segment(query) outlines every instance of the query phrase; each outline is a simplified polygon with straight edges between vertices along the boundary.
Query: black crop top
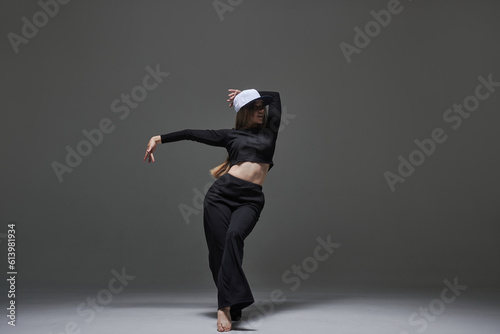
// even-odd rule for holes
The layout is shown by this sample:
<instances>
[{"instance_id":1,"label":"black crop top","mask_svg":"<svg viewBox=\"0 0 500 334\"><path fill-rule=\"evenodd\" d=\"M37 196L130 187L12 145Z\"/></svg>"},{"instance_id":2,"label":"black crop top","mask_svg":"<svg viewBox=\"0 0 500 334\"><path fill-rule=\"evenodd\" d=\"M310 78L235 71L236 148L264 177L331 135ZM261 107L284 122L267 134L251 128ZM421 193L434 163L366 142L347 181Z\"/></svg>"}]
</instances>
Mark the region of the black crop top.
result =
<instances>
[{"instance_id":1,"label":"black crop top","mask_svg":"<svg viewBox=\"0 0 500 334\"><path fill-rule=\"evenodd\" d=\"M280 125L281 119L281 104L279 92L263 91L259 91L260 96L269 95L274 97L268 108L267 121L266 127L261 129L257 127L248 128L237 130L233 129L207 130L201 130L187 129L166 134L161 135L161 144L183 140L191 140L213 146L225 147L229 155L230 167L239 162L250 161L270 164L269 171L273 166L273 157L275 150L275 146Z\"/></svg>"}]
</instances>

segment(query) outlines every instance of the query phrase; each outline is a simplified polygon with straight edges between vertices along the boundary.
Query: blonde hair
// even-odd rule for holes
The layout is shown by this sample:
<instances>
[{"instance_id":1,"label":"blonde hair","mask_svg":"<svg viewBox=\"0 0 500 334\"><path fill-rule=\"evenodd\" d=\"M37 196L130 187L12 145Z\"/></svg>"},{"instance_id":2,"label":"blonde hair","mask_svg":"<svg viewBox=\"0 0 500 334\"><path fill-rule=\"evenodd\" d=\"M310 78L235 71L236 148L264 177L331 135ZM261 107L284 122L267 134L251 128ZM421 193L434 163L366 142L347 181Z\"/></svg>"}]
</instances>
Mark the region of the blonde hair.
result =
<instances>
[{"instance_id":1,"label":"blonde hair","mask_svg":"<svg viewBox=\"0 0 500 334\"><path fill-rule=\"evenodd\" d=\"M237 112L235 124L235 130L239 130L251 127L252 123L252 120L254 112L253 103L251 103L243 107ZM230 167L229 154L225 161L221 164L209 170L212 176L217 179L229 171ZM267 113L264 113L264 118L263 123L259 125L260 130L266 126L267 120Z\"/></svg>"}]
</instances>

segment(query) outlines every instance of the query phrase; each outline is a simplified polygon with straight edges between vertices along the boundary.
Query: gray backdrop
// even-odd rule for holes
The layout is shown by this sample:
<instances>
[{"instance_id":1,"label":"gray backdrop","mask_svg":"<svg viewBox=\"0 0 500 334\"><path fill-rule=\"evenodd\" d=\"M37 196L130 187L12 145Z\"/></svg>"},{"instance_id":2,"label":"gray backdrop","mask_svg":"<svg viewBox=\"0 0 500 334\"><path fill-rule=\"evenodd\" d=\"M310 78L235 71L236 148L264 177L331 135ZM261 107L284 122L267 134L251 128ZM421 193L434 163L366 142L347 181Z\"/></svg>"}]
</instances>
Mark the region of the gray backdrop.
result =
<instances>
[{"instance_id":1,"label":"gray backdrop","mask_svg":"<svg viewBox=\"0 0 500 334\"><path fill-rule=\"evenodd\" d=\"M252 285L284 286L283 275L295 265L307 265L309 286L353 281L359 284L442 285L442 280L456 278L469 286L491 286L500 280L498 261L500 255L498 193L500 160L498 156L500 88L499 8L498 1L331 1L152 1L73 1L47 7L48 15L36 1L2 1L1 18L2 91L1 154L1 229L2 268L6 262L5 234L8 222L17 222L18 287L42 286L101 287L112 277L110 271L125 268L128 274L136 276L133 287L213 286L209 272L201 209L202 195L213 180L207 171L226 159L226 150L188 141L159 145L154 165L141 161L150 136L188 128L213 129L234 127L235 113L226 103L228 88L274 90L281 92L284 113L272 169L263 184L267 202L256 228L246 241L244 266ZM313 260L315 248L329 238L337 247L326 261ZM401 177L391 190L386 173ZM412 174L407 166L397 170L402 158L415 166ZM67 161L68 150L80 151L81 160L73 156ZM418 149L415 139L427 143L427 149ZM146 75L155 70L162 72L155 79ZM465 104L462 114L452 107ZM93 134L93 144L83 132ZM492 81L488 89L481 80Z\"/></svg>"}]
</instances>

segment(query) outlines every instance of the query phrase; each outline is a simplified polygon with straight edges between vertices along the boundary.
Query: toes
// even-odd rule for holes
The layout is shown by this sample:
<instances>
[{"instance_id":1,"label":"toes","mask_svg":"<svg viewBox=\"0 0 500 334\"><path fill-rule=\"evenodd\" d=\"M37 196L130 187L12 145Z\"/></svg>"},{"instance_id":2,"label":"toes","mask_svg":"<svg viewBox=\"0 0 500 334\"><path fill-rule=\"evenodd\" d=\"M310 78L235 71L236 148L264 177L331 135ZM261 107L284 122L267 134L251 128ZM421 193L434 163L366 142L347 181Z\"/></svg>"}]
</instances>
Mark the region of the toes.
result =
<instances>
[{"instance_id":1,"label":"toes","mask_svg":"<svg viewBox=\"0 0 500 334\"><path fill-rule=\"evenodd\" d=\"M217 331L222 332L226 332L231 330L231 325L227 324L228 325L222 324L218 324L217 327Z\"/></svg>"}]
</instances>

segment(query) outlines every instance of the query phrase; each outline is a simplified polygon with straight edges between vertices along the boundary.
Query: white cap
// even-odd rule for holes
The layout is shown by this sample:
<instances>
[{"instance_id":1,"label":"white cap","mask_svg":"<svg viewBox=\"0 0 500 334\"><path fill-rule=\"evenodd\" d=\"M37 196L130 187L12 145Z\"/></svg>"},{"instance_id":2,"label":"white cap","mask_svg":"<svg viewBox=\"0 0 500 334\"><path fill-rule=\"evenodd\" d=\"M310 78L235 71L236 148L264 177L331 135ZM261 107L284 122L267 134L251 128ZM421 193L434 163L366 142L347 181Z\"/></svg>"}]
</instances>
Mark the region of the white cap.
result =
<instances>
[{"instance_id":1,"label":"white cap","mask_svg":"<svg viewBox=\"0 0 500 334\"><path fill-rule=\"evenodd\" d=\"M243 106L247 105L247 104L259 99L263 100L265 105L269 104L272 100L272 97L267 95L263 96L260 95L257 90L253 89L248 89L242 91L234 98L233 103L235 111L238 112Z\"/></svg>"}]
</instances>

